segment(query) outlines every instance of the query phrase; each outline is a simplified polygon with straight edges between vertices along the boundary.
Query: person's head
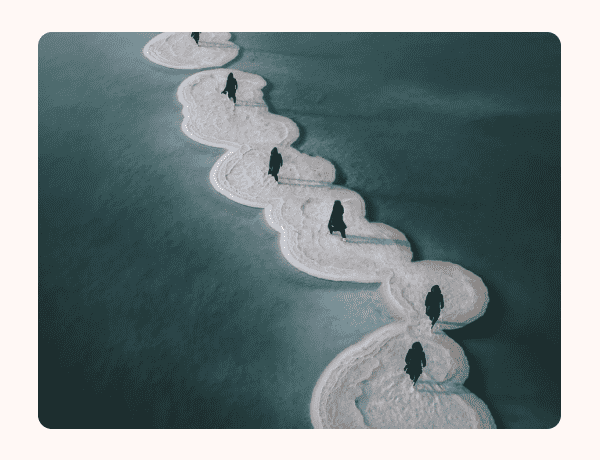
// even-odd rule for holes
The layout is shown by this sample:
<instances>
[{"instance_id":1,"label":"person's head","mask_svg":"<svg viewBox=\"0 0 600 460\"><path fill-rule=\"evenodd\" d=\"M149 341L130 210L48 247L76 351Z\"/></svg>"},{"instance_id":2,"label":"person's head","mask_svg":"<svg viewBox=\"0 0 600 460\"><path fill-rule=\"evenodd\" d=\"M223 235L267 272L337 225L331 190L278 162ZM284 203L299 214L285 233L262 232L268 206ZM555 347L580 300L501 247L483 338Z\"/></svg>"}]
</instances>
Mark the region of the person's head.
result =
<instances>
[{"instance_id":1,"label":"person's head","mask_svg":"<svg viewBox=\"0 0 600 460\"><path fill-rule=\"evenodd\" d=\"M341 207L342 205L340 200L336 200L334 203L334 207Z\"/></svg>"},{"instance_id":2,"label":"person's head","mask_svg":"<svg viewBox=\"0 0 600 460\"><path fill-rule=\"evenodd\" d=\"M233 73L230 73L228 76L228 80L233 80L234 76L233 77Z\"/></svg>"},{"instance_id":3,"label":"person's head","mask_svg":"<svg viewBox=\"0 0 600 460\"><path fill-rule=\"evenodd\" d=\"M277 155L278 153L278 151L276 147L274 147L271 152L271 155Z\"/></svg>"},{"instance_id":4,"label":"person's head","mask_svg":"<svg viewBox=\"0 0 600 460\"><path fill-rule=\"evenodd\" d=\"M421 346L420 342L415 342L414 344L413 342L412 349L413 349L417 351L423 351L422 344Z\"/></svg>"},{"instance_id":5,"label":"person's head","mask_svg":"<svg viewBox=\"0 0 600 460\"><path fill-rule=\"evenodd\" d=\"M441 294L441 290L438 285L434 285L431 289L431 292Z\"/></svg>"}]
</instances>

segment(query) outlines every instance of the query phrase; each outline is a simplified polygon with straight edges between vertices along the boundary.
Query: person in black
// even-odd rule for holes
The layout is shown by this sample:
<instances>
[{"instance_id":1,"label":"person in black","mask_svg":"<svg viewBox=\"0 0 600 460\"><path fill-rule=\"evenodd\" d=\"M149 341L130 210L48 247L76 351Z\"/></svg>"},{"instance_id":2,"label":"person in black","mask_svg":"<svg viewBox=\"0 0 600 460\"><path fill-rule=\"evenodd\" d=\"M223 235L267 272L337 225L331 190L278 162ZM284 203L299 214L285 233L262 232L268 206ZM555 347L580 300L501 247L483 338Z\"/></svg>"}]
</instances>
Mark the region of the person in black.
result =
<instances>
[{"instance_id":1,"label":"person in black","mask_svg":"<svg viewBox=\"0 0 600 460\"><path fill-rule=\"evenodd\" d=\"M278 153L277 147L272 149L270 158L268 174L272 175L278 182L278 173L280 168L283 164L282 155Z\"/></svg>"},{"instance_id":2,"label":"person in black","mask_svg":"<svg viewBox=\"0 0 600 460\"><path fill-rule=\"evenodd\" d=\"M224 90L223 89L222 94L228 94L228 97L233 100L233 101L235 105L236 100L236 96L235 95L237 88L238 88L236 79L234 77L232 72L228 76L226 86Z\"/></svg>"},{"instance_id":3,"label":"person in black","mask_svg":"<svg viewBox=\"0 0 600 460\"><path fill-rule=\"evenodd\" d=\"M410 377L413 382L413 386L415 386L417 381L420 376L422 372L422 368L426 366L426 360L424 351L420 342L416 342L412 344L412 348L408 350L405 360L406 366L405 364L404 370Z\"/></svg>"},{"instance_id":4,"label":"person in black","mask_svg":"<svg viewBox=\"0 0 600 460\"><path fill-rule=\"evenodd\" d=\"M444 303L443 296L440 289L438 285L434 285L431 289L431 291L427 294L425 302L427 316L429 317L432 323L432 328L437 321L441 313L441 311L444 307Z\"/></svg>"},{"instance_id":5,"label":"person in black","mask_svg":"<svg viewBox=\"0 0 600 460\"><path fill-rule=\"evenodd\" d=\"M342 237L342 241L346 242L346 237L345 230L347 227L343 220L344 209L340 201L336 200L333 206L333 208L328 225L329 233L333 235L333 231L340 231Z\"/></svg>"},{"instance_id":6,"label":"person in black","mask_svg":"<svg viewBox=\"0 0 600 460\"><path fill-rule=\"evenodd\" d=\"M196 44L200 45L199 44L199 40L200 32L192 32L191 35L191 37L195 40Z\"/></svg>"}]
</instances>

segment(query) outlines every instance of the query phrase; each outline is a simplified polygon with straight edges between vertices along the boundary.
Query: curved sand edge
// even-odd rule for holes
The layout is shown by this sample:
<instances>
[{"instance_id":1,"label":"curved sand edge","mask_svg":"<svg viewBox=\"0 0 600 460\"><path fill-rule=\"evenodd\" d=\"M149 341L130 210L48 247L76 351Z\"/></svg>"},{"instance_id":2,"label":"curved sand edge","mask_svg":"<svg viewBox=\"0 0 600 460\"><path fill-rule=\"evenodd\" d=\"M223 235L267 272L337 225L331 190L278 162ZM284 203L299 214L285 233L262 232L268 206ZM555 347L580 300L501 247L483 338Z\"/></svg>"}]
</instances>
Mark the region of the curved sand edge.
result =
<instances>
[{"instance_id":1,"label":"curved sand edge","mask_svg":"<svg viewBox=\"0 0 600 460\"><path fill-rule=\"evenodd\" d=\"M211 72L223 80L230 71L226 69L199 73L188 77L180 86L177 93L183 108L182 132L192 139L202 144L229 149L211 168L210 182L217 191L232 200L248 206L265 208L265 221L280 234L280 248L285 258L296 268L313 276L331 280L365 282L380 282L385 304L396 318L414 323L419 321L419 315L415 316L414 299L409 295L394 295L391 279L398 280L426 262L435 273L435 265L445 269L449 263L433 261L410 262L410 258L403 263L394 264L370 275L319 270L297 257L298 247L293 241L294 227L288 227L281 214L281 209L290 193L282 197L264 196L261 200L254 197L245 197L223 178L226 164L254 149L258 151L275 145L279 148L289 147L299 136L298 128L290 119L265 112L259 104L263 104L261 88L267 84L260 76L233 70L237 80L240 75L253 85L253 89L240 106L250 108L252 114L285 125L285 133L277 138L279 142L260 142L256 143L238 142L204 134L190 125L198 105L188 91L198 80L198 76L206 77ZM433 332L419 336L426 340L443 343L455 365L452 374L452 385L443 389L450 389L453 400L460 399L471 415L471 421L474 428L482 427L491 428L495 426L488 409L482 401L462 386L468 374L468 364L461 348L444 334L436 333L441 329L450 329L461 327L482 315L487 305L487 290L479 277L456 265L450 264L468 274L466 278L476 285L474 300L467 310L453 317L453 321L443 321L443 315ZM391 331L401 331L422 334L418 327L400 323L393 323L369 334L358 343L346 349L327 366L314 389L311 404L311 419L316 429L324 427L318 408L322 405L322 393L332 374L349 357L365 346L383 338ZM331 184L333 192L352 195L358 205L355 211L364 218L366 211L364 201L357 193ZM390 229L405 238L401 232L384 224L367 222L367 224ZM322 195L305 192L313 198ZM239 109L237 105L231 111ZM335 177L333 172L331 183Z\"/></svg>"},{"instance_id":2,"label":"curved sand edge","mask_svg":"<svg viewBox=\"0 0 600 460\"><path fill-rule=\"evenodd\" d=\"M422 403L430 410L432 404L440 406L430 417L429 423L436 424L439 417L438 410L443 414L443 399L461 407L464 412L456 427L477 429L482 428L495 428L495 424L491 415L485 404L462 385L468 376L469 366L462 348L445 334L421 334L406 324L392 323L367 335L357 343L345 349L329 364L319 378L313 391L310 406L311 422L316 429L333 428L372 428L366 424L356 402L364 392L358 388L358 381L361 387L373 377L374 370L382 370L382 364L373 354L373 350L380 350L394 338L401 337L409 341L418 340L425 345L434 343L444 348L452 364L441 381L421 383L427 376L426 372L432 372L427 366L417 385L417 390L412 390L412 385L400 382L395 387L403 391L404 404L408 400L418 398L421 390L425 395L434 394ZM384 404L399 405L399 395ZM362 363L366 363L368 368L359 372L356 367ZM341 393L335 388L341 385L345 388ZM419 428L419 426L401 426L397 428ZM428 366L433 364L428 360Z\"/></svg>"},{"instance_id":3,"label":"curved sand edge","mask_svg":"<svg viewBox=\"0 0 600 460\"><path fill-rule=\"evenodd\" d=\"M423 309L418 310L414 303L393 291L389 280L406 278L407 274L415 272L424 263L437 264L442 268L451 265L471 275L463 278L469 283L481 280L475 275L456 265L443 262L426 261L409 264L412 258L409 243L401 232L383 223L371 223L366 220L366 207L361 195L351 190L331 184L335 177L335 167L326 160L301 153L289 146L300 136L297 125L285 117L271 114L265 109L262 92L266 82L262 77L240 71L232 71L244 89L237 94L245 105L234 107L225 95L217 95L229 72L226 68L196 73L185 79L178 88L177 95L184 117L181 126L182 132L197 143L229 149L210 169L210 182L219 193L243 205L265 209L264 217L267 223L281 234L279 247L287 261L296 268L315 277L329 280L368 283L382 283L381 290L389 310L397 319L419 321L424 315ZM335 199L342 199L346 208L346 216L355 219L347 230L349 241L361 244L340 245L339 239L327 239L327 230L293 225L282 216L282 207L294 199L299 200L297 205L303 209L308 202L317 205L322 202L330 206ZM251 196L232 185L227 176L238 165L243 171L253 164L241 164L245 154L253 154L267 164L270 147L275 144L283 152L288 154L281 175L290 160L295 166L295 177L285 180L323 182L318 186L295 183L288 185L277 184L263 169L262 175L245 178L247 184L263 186L258 192L258 196ZM279 131L273 144L259 142L251 144L218 138L220 126L213 127L213 136L206 135L206 121L229 116L235 111L246 120L255 120L255 125L273 126ZM436 327L450 329L459 327L472 321L484 313L486 303L466 301L460 305L461 315L450 314L453 309L451 305L444 310ZM332 258L339 257L334 265L322 266L310 256L313 244L318 244L322 259L329 249ZM214 99L214 105L208 105L193 95L196 90ZM385 243L393 242L392 246L366 245L361 243L369 240L379 240ZM345 268L342 260L353 261L360 257L366 262ZM487 291L482 282L473 286L477 292L484 290L487 299ZM310 239L301 242L301 236L311 232ZM370 237L353 235L357 229ZM317 161L317 172L310 166ZM426 283L440 284L427 278Z\"/></svg>"},{"instance_id":4,"label":"curved sand edge","mask_svg":"<svg viewBox=\"0 0 600 460\"><path fill-rule=\"evenodd\" d=\"M144 46L142 53L147 59L156 64L173 69L199 69L223 66L237 57L239 50L238 46L228 40L232 35L228 33L208 33L204 32L200 34L200 42L205 44L199 48L190 36L191 33L165 32L154 37ZM169 40L179 40L179 45L175 51L169 47ZM185 41L189 39L189 43Z\"/></svg>"}]
</instances>

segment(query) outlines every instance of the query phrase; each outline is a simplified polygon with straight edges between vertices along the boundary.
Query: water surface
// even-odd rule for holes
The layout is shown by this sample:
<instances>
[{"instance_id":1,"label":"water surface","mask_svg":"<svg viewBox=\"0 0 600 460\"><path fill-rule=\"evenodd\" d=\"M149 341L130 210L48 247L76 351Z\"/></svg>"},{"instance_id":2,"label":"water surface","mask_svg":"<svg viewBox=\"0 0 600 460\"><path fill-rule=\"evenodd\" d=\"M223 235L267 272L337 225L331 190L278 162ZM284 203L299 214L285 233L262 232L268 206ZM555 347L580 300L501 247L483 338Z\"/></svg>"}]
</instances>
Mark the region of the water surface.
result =
<instances>
[{"instance_id":1,"label":"water surface","mask_svg":"<svg viewBox=\"0 0 600 460\"><path fill-rule=\"evenodd\" d=\"M309 406L312 390L321 372L336 355L368 333L392 321L374 293L378 285L321 281L291 267L278 251L278 234L264 223L261 210L236 204L212 190L207 174L223 150L196 144L181 133L177 86L194 71L167 69L145 60L140 51L155 34L63 34L43 35L39 45L39 418L44 426L55 428L310 428ZM408 235L416 260L433 259L458 263L482 277L491 294L487 315L467 327L450 333L464 348L472 368L467 386L487 403L500 428L541 428L555 426L560 416L560 130L560 45L554 35L542 34L233 34L232 39L243 51L228 67L256 73L268 81L265 98L272 112L289 117L300 126L301 136L294 146L303 152L324 157L336 165L339 183L359 192L368 204L368 219L389 224Z\"/></svg>"}]
</instances>

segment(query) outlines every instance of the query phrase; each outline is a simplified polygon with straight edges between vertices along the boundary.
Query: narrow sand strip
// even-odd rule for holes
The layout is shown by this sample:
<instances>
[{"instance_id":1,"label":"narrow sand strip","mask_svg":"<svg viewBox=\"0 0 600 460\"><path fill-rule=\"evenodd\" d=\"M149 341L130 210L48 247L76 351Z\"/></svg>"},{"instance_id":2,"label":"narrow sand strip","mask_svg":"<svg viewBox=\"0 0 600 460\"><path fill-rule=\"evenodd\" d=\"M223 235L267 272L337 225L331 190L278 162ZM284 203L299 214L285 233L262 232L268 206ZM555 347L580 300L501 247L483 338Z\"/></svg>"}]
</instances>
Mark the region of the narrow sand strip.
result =
<instances>
[{"instance_id":1,"label":"narrow sand strip","mask_svg":"<svg viewBox=\"0 0 600 460\"><path fill-rule=\"evenodd\" d=\"M313 276L325 279L368 283L381 282L380 291L387 307L399 321L375 331L341 353L325 369L314 390L310 409L312 423L317 428L496 428L492 418L484 403L465 389L463 384L468 374L468 363L461 348L440 330L460 327L482 315L487 305L487 289L479 277L457 265L446 262L430 261L413 262L409 243L401 232L381 223L371 223L365 219L365 202L356 192L334 185L335 169L327 160L302 154L290 146L300 135L297 126L290 119L269 113L262 97L262 89L267 83L259 76L235 70L219 69L196 73L182 82L177 93L184 117L182 132L199 143L229 149L211 168L210 180L215 189L232 200L248 206L265 208L265 217L270 226L280 232L280 247L285 258L295 267ZM403 370L406 353L414 341L421 341L427 357L427 365L415 389ZM444 295L445 307L433 331L424 310L424 298L434 284L439 285ZM347 226L347 243L328 233L327 224L334 200L340 200L345 208L344 219ZM270 149L277 147L284 160L279 183L267 174ZM235 105L222 93L228 73L232 71L238 83L237 101ZM162 46L170 49L173 54L184 53L187 46L183 37L171 37ZM198 68L210 67L196 55Z\"/></svg>"}]
</instances>

